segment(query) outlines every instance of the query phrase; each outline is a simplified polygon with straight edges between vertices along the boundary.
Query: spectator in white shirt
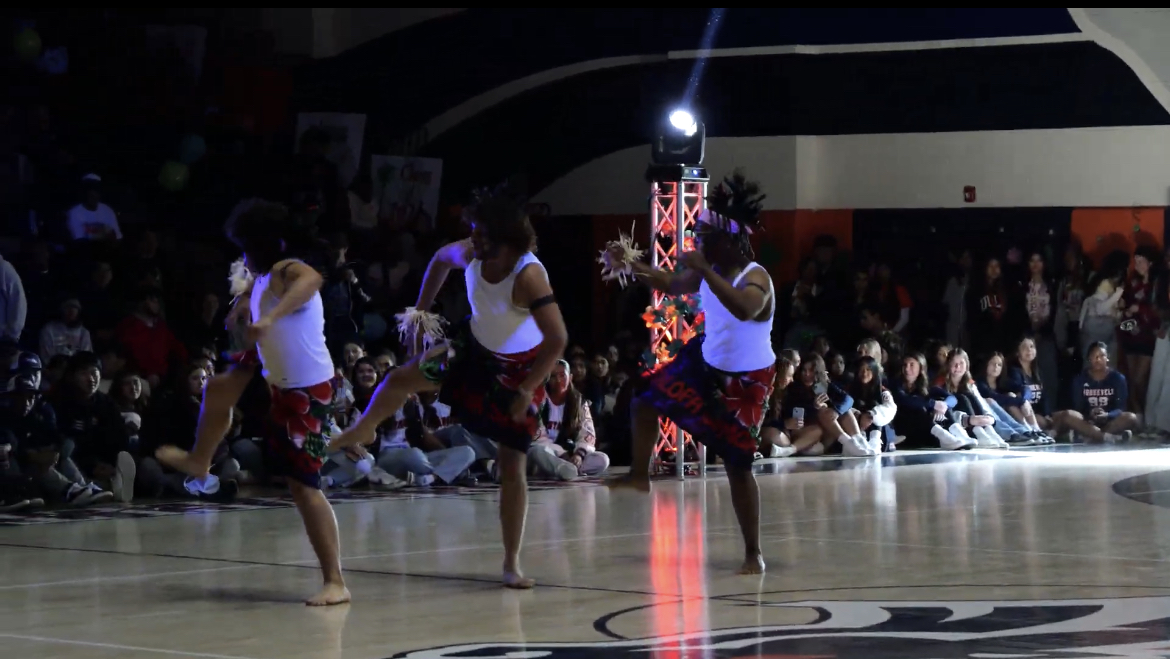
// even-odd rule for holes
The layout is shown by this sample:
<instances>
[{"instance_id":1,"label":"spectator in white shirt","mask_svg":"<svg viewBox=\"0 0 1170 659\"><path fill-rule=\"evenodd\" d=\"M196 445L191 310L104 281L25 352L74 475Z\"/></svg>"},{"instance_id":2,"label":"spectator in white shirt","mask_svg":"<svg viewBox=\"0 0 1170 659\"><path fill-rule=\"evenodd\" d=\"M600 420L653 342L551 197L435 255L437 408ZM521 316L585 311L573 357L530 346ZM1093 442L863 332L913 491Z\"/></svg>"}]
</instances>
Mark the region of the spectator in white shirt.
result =
<instances>
[{"instance_id":1,"label":"spectator in white shirt","mask_svg":"<svg viewBox=\"0 0 1170 659\"><path fill-rule=\"evenodd\" d=\"M27 301L21 279L12 264L7 261L0 254L0 343L17 343L19 339L26 321L27 311Z\"/></svg>"},{"instance_id":2,"label":"spectator in white shirt","mask_svg":"<svg viewBox=\"0 0 1170 659\"><path fill-rule=\"evenodd\" d=\"M113 238L118 240L122 239L122 234L116 214L109 206L101 202L100 186L101 178L94 174L89 174L82 178L82 202L69 210L67 216L67 225L73 240L103 240Z\"/></svg>"},{"instance_id":3,"label":"spectator in white shirt","mask_svg":"<svg viewBox=\"0 0 1170 659\"><path fill-rule=\"evenodd\" d=\"M68 299L62 303L60 310L60 319L47 323L41 331L39 352L44 363L48 363L55 355L70 356L78 352L93 352L93 347L90 333L82 324L80 318L81 306L77 299Z\"/></svg>"}]
</instances>

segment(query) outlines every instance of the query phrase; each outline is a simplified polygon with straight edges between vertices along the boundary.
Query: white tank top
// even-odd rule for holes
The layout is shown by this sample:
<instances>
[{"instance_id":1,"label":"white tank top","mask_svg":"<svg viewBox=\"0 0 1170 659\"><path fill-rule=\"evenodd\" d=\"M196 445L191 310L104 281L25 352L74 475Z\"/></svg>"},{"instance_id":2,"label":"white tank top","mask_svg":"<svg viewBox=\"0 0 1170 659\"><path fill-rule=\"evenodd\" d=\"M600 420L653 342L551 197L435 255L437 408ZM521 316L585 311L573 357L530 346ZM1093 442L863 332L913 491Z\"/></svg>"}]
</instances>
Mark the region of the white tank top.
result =
<instances>
[{"instance_id":1,"label":"white tank top","mask_svg":"<svg viewBox=\"0 0 1170 659\"><path fill-rule=\"evenodd\" d=\"M548 437L554 441L559 438L560 430L564 418L565 404L557 405L548 400L547 419L545 423L545 427Z\"/></svg>"},{"instance_id":2,"label":"white tank top","mask_svg":"<svg viewBox=\"0 0 1170 659\"><path fill-rule=\"evenodd\" d=\"M325 341L323 304L319 293L315 293L313 297L301 308L276 321L257 346L263 369L263 375L268 383L283 389L307 387L331 380L334 375L334 366ZM268 290L272 272L255 279L250 300L250 309L253 320L259 319L278 304L280 300Z\"/></svg>"},{"instance_id":3,"label":"white tank top","mask_svg":"<svg viewBox=\"0 0 1170 659\"><path fill-rule=\"evenodd\" d=\"M471 262L465 271L466 288L472 312L470 324L472 335L484 347L493 352L506 355L525 352L542 343L543 336L529 310L517 307L512 300L515 280L523 268L534 263L543 270L543 266L534 254L528 252L519 259L511 273L499 283L492 284L485 281L481 275L482 262L478 259Z\"/></svg>"},{"instance_id":4,"label":"white tank top","mask_svg":"<svg viewBox=\"0 0 1170 659\"><path fill-rule=\"evenodd\" d=\"M775 364L776 357L772 347L771 338L775 308L775 295L773 291L769 301L771 313L766 321L749 320L742 321L735 318L711 291L704 278L699 290L702 307L705 317L705 338L702 347L703 357L707 364L722 371L737 373L757 370ZM747 265L731 283L737 287L748 272L754 268L763 268L753 261Z\"/></svg>"}]
</instances>

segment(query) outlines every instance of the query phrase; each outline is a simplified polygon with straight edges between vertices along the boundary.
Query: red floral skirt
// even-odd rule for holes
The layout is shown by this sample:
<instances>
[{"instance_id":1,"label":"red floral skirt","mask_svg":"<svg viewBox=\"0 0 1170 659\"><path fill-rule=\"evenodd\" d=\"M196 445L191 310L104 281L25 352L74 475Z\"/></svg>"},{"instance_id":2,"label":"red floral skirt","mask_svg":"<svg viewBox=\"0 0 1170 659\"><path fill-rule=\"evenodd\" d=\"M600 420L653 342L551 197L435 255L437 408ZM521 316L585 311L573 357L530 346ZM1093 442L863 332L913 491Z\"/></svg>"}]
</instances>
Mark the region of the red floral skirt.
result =
<instances>
[{"instance_id":1,"label":"red floral skirt","mask_svg":"<svg viewBox=\"0 0 1170 659\"><path fill-rule=\"evenodd\" d=\"M705 336L698 336L686 343L672 362L645 377L640 384L639 400L652 406L695 439L715 451L728 466L750 466L758 447L758 435L774 385L776 370L774 365L744 373L729 373L713 368L703 360L701 348Z\"/></svg>"},{"instance_id":2,"label":"red floral skirt","mask_svg":"<svg viewBox=\"0 0 1170 659\"><path fill-rule=\"evenodd\" d=\"M538 411L544 400L546 390L539 386L533 394L533 402L524 420L520 423L512 418L510 410L519 386L530 374L540 346L524 352L504 355L492 352L478 343L471 334L469 323L464 321L452 333L447 350L423 359L418 366L430 382L441 383L440 401L452 407L452 414L467 431L498 442L517 451L526 452L538 434L540 423Z\"/></svg>"},{"instance_id":3,"label":"red floral skirt","mask_svg":"<svg viewBox=\"0 0 1170 659\"><path fill-rule=\"evenodd\" d=\"M307 387L283 389L270 384L270 411L266 426L266 457L273 475L294 479L311 488L320 488L320 470L326 459L326 448L334 426L333 413L334 388L330 380ZM252 349L226 354L225 358L232 365L248 368L261 366L258 350Z\"/></svg>"}]
</instances>

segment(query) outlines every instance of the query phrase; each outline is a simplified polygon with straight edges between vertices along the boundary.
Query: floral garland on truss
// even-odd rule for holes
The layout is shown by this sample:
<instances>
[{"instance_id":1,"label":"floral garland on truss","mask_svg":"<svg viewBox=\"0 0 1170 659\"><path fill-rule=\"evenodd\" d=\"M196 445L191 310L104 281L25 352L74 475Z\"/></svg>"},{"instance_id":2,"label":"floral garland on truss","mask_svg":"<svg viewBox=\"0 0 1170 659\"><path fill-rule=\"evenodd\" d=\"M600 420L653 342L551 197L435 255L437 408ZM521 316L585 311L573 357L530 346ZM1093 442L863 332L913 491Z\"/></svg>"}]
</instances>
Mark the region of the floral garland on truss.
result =
<instances>
[{"instance_id":1,"label":"floral garland on truss","mask_svg":"<svg viewBox=\"0 0 1170 659\"><path fill-rule=\"evenodd\" d=\"M684 330L682 336L675 337L669 342L660 342L656 351L648 349L642 354L642 369L645 374L654 373L671 362L686 343L704 331L704 314L700 306L700 301L697 295L681 295L667 297L662 308L647 307L642 317L647 327L653 331L671 331L675 325L675 321L681 318L688 328Z\"/></svg>"}]
</instances>

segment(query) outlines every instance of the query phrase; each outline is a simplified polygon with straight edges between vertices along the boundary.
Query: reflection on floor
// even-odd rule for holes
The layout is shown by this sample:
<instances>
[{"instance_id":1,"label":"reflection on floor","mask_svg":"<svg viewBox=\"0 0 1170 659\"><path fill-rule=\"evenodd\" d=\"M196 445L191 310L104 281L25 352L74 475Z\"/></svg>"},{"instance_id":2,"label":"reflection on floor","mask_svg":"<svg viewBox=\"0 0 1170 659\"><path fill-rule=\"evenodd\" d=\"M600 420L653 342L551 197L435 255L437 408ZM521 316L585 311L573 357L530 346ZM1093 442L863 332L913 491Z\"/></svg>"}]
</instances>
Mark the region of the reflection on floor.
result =
<instances>
[{"instance_id":1,"label":"reflection on floor","mask_svg":"<svg viewBox=\"0 0 1170 659\"><path fill-rule=\"evenodd\" d=\"M5 656L84 658L197 657L223 659L545 658L564 659L744 657L977 659L1170 656L1170 450L1137 445L1117 449L1058 447L1041 451L902 452L880 458L830 458L766 461L760 478L763 545L770 571L762 578L734 575L743 550L724 478L660 480L649 496L581 484L537 489L531 495L524 568L541 583L535 592L506 591L495 585L500 565L494 490L381 494L349 493L336 507L353 605L326 610L307 609L297 602L317 585L319 573L295 512L281 499L250 499L227 508L202 507L197 516L133 507L84 523L27 523L0 528L0 645Z\"/></svg>"}]
</instances>

